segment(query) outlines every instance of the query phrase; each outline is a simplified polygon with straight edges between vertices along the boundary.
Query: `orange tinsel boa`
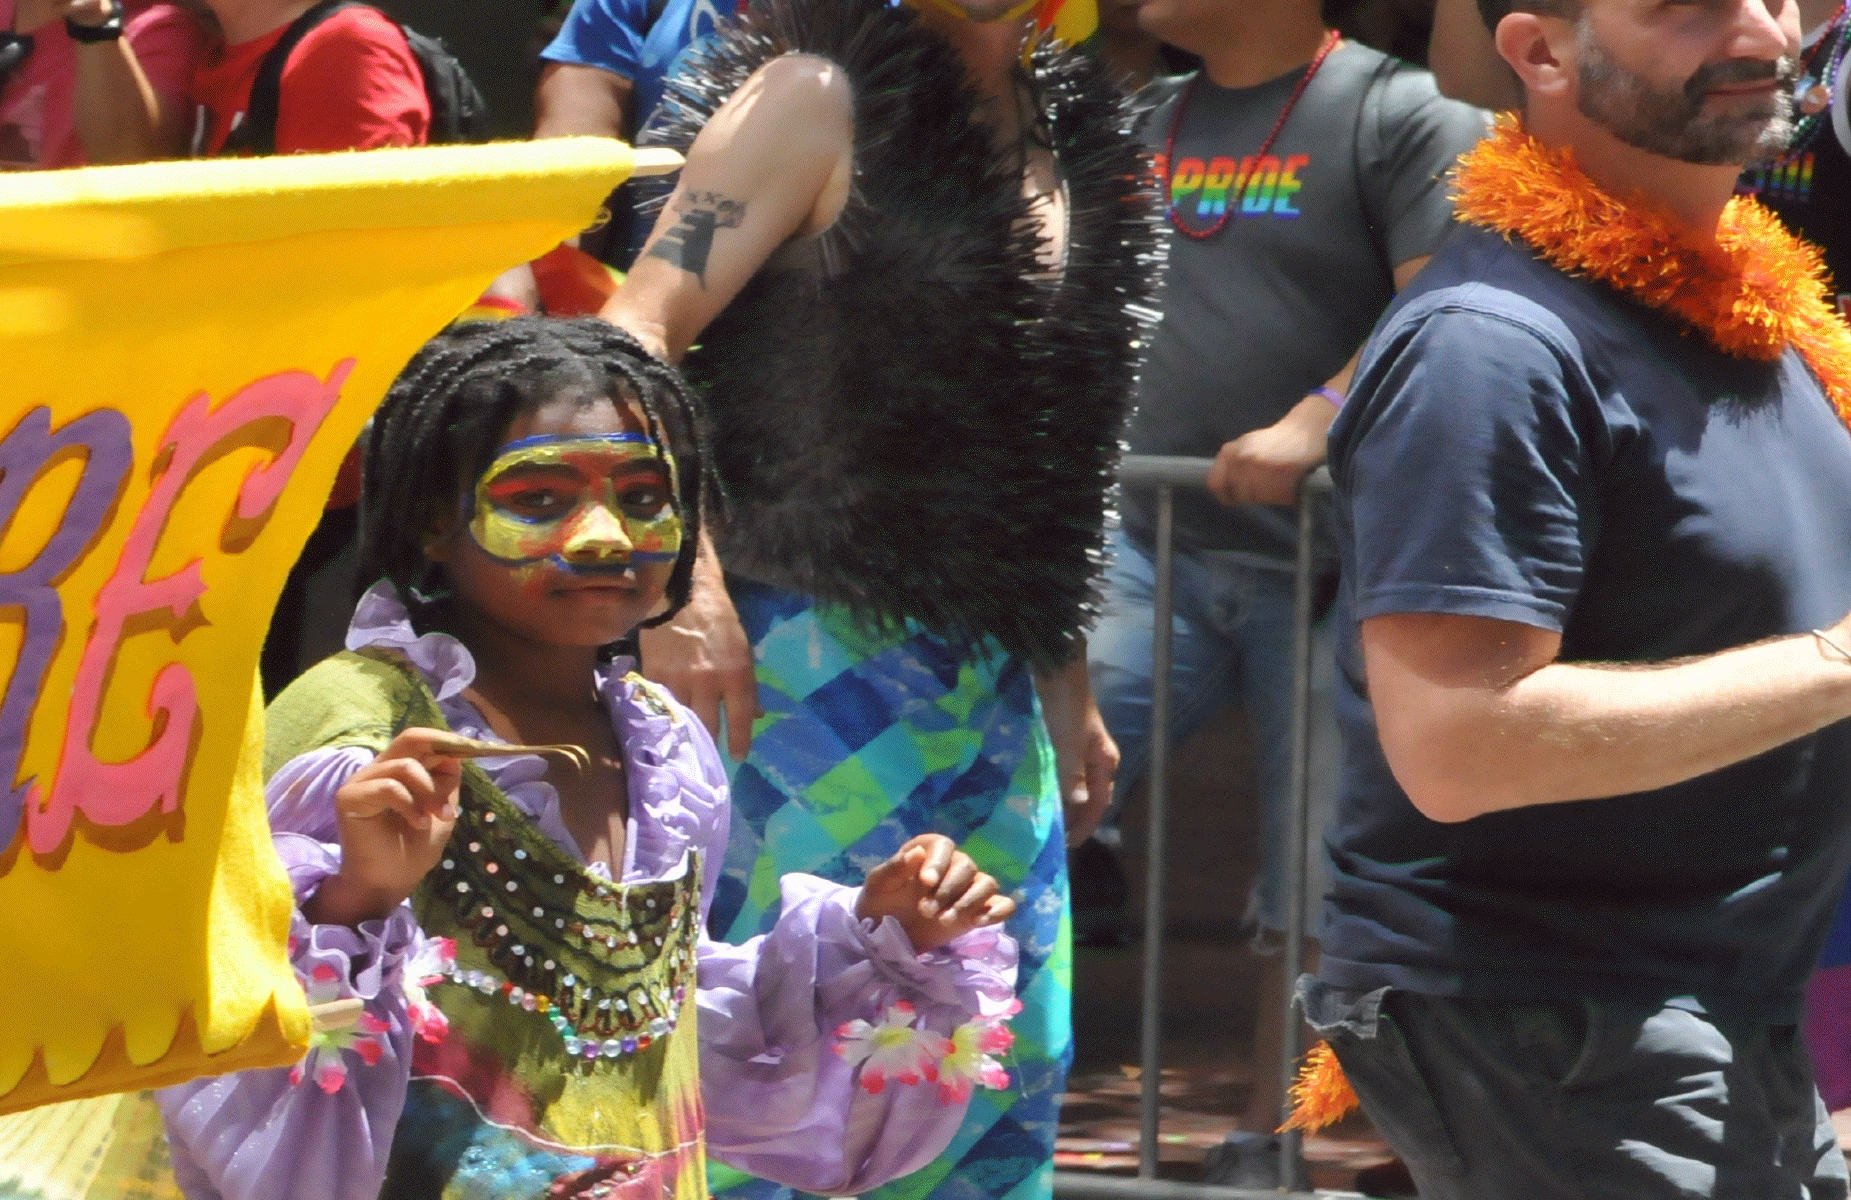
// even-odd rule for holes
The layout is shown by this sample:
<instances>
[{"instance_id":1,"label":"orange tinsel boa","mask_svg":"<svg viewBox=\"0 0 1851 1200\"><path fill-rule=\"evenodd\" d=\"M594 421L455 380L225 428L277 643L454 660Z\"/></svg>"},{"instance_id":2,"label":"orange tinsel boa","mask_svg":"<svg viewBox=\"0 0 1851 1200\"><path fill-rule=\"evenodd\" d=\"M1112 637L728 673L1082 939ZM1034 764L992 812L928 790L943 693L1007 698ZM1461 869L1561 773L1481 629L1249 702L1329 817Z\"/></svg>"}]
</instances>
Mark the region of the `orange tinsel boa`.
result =
<instances>
[{"instance_id":1,"label":"orange tinsel boa","mask_svg":"<svg viewBox=\"0 0 1851 1200\"><path fill-rule=\"evenodd\" d=\"M1714 251L1683 242L1667 214L1643 197L1624 203L1601 191L1576 165L1569 151L1551 151L1523 131L1519 118L1505 113L1489 137L1461 159L1454 176L1457 218L1520 239L1557 270L1597 280L1682 321L1730 356L1773 362L1791 344L1812 368L1841 418L1851 425L1851 330L1828 299L1824 265L1818 250L1787 231L1775 216L1751 198L1736 197L1725 207ZM1282 1128L1313 1132L1338 1121L1359 1105L1330 1045L1321 1042L1306 1056L1292 1091L1293 1113Z\"/></svg>"},{"instance_id":2,"label":"orange tinsel boa","mask_svg":"<svg viewBox=\"0 0 1851 1200\"><path fill-rule=\"evenodd\" d=\"M1730 356L1772 362L1791 344L1811 366L1841 417L1851 423L1851 331L1827 298L1826 271L1818 250L1788 232L1774 215L1751 198L1737 196L1724 210L1714 251L1683 242L1666 213L1643 197L1623 202L1603 192L1576 166L1570 151L1550 151L1525 132L1515 115L1504 114L1489 137L1461 159L1454 175L1458 219L1518 238L1559 271L1596 279L1684 322Z\"/></svg>"},{"instance_id":3,"label":"orange tinsel boa","mask_svg":"<svg viewBox=\"0 0 1851 1200\"><path fill-rule=\"evenodd\" d=\"M1293 1108L1291 1115L1277 1132L1295 1129L1309 1133L1334 1124L1359 1106L1359 1101L1328 1042L1320 1042L1305 1056L1290 1092Z\"/></svg>"}]
</instances>

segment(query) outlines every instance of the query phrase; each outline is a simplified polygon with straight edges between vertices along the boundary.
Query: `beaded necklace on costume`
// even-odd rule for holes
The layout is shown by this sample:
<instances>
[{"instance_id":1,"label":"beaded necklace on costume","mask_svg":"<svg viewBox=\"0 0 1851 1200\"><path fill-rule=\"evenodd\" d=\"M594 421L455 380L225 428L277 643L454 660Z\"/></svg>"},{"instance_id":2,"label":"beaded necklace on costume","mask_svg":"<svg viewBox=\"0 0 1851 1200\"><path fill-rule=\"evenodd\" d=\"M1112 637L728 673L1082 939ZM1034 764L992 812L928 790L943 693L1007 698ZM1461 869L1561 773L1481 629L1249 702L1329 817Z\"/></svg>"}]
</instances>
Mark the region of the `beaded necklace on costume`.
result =
<instances>
[{"instance_id":1,"label":"beaded necklace on costume","mask_svg":"<svg viewBox=\"0 0 1851 1200\"><path fill-rule=\"evenodd\" d=\"M1176 230L1193 240L1205 240L1219 233L1227 224L1235 211L1232 205L1206 229L1197 229L1188 225L1177 215L1171 185L1176 142L1186 113L1202 74L1199 70L1188 82L1178 100L1168 133L1161 168L1161 178L1166 217ZM1293 110L1314 77L1341 39L1337 29L1327 33L1304 75L1300 79L1253 159L1257 163L1268 154Z\"/></svg>"},{"instance_id":2,"label":"beaded necklace on costume","mask_svg":"<svg viewBox=\"0 0 1851 1200\"><path fill-rule=\"evenodd\" d=\"M435 907L446 911L480 951L487 970L468 961L477 955L462 953L441 972L448 981L545 1017L559 1034L568 1056L585 1060L616 1059L642 1051L674 1031L695 972L699 924L699 857L691 853L683 879L626 884L595 875L548 839L472 763L465 766L465 798L448 852L420 890L420 916L430 925ZM633 675L639 701L661 716L670 712L651 685Z\"/></svg>"},{"instance_id":3,"label":"beaded necklace on costume","mask_svg":"<svg viewBox=\"0 0 1851 1200\"><path fill-rule=\"evenodd\" d=\"M1595 279L1690 326L1726 355L1765 362L1776 361L1791 345L1811 367L1840 416L1851 422L1851 331L1827 299L1823 259L1817 249L1788 232L1774 215L1752 198L1737 195L1725 206L1713 250L1682 241L1668 215L1644 199L1624 202L1602 192L1576 165L1570 152L1549 150L1528 135L1513 114L1500 116L1491 136L1462 158L1454 174L1457 218L1520 240L1563 273Z\"/></svg>"},{"instance_id":4,"label":"beaded necklace on costume","mask_svg":"<svg viewBox=\"0 0 1851 1200\"><path fill-rule=\"evenodd\" d=\"M613 1059L640 1052L674 1031L694 968L693 950L698 934L697 890L674 882L626 885L533 862L529 850L494 832L511 826L489 810L466 844L468 855L448 855L440 865L459 921L486 950L492 970L452 963L442 972L448 981L544 1017L560 1035L567 1056L586 1060ZM585 906L569 899L574 890L606 911L587 918ZM557 892L551 894L543 885L548 874ZM690 879L699 868L690 856ZM500 844L484 845L482 837L495 838Z\"/></svg>"}]
</instances>

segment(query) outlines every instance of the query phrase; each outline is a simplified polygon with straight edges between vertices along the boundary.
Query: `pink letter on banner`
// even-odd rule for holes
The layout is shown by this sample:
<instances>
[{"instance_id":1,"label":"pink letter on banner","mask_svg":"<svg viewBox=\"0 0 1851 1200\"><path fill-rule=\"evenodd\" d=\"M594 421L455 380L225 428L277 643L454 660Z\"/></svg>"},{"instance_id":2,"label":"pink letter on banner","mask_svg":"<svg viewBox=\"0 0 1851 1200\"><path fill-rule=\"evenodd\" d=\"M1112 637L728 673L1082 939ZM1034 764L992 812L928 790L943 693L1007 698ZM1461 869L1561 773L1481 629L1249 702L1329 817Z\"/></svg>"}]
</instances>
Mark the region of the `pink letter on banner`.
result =
<instances>
[{"instance_id":1,"label":"pink letter on banner","mask_svg":"<svg viewBox=\"0 0 1851 1200\"><path fill-rule=\"evenodd\" d=\"M302 371L283 372L251 383L213 411L207 394L196 395L175 418L161 442L160 452L171 456L139 513L114 571L95 599L96 621L86 642L75 683L56 778L44 804L27 804L28 844L36 854L49 854L63 844L77 812L103 827L127 825L156 810L170 812L177 808L198 712L194 680L183 663L169 663L155 677L146 710L158 729L153 743L125 762L103 763L94 758L93 743L107 677L129 619L164 608L181 620L206 590L198 558L172 574L153 581L144 577L173 506L203 460L220 444L253 422L280 418L290 423L288 442L272 461L252 469L239 488L234 516L250 521L276 502L313 436L332 409L354 364L351 359L338 363L325 383Z\"/></svg>"}]
</instances>

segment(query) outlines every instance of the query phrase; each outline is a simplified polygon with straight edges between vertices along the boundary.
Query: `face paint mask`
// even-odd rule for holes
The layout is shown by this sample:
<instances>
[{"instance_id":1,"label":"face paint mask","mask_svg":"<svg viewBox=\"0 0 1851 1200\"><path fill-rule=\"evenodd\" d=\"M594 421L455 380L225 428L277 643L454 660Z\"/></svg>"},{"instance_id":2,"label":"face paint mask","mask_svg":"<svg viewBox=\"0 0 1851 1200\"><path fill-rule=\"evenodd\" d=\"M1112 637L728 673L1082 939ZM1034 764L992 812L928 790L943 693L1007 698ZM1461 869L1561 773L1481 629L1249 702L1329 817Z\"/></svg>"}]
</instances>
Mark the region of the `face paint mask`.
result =
<instances>
[{"instance_id":1,"label":"face paint mask","mask_svg":"<svg viewBox=\"0 0 1851 1200\"><path fill-rule=\"evenodd\" d=\"M468 525L471 536L489 556L508 566L531 566L547 560L562 570L580 573L619 572L639 563L674 562L682 545L682 522L672 503L676 479L674 461L643 434L627 433L578 437L538 436L505 445L476 484Z\"/></svg>"}]
</instances>

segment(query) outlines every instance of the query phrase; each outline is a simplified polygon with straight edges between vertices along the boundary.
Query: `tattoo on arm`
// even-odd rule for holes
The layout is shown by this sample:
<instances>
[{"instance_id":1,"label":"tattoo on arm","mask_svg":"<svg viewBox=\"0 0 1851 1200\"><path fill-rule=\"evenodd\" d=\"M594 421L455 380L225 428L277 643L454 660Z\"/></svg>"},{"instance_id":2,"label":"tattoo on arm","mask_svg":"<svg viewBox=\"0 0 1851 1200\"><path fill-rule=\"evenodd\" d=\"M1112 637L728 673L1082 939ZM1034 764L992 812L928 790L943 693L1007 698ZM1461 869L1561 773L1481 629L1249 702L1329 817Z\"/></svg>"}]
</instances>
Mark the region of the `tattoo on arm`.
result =
<instances>
[{"instance_id":1,"label":"tattoo on arm","mask_svg":"<svg viewBox=\"0 0 1851 1200\"><path fill-rule=\"evenodd\" d=\"M716 232L739 227L745 218L746 202L729 199L716 192L687 192L679 195L675 206L680 215L676 223L666 231L648 253L649 257L662 259L694 275L701 287L705 288L704 276Z\"/></svg>"}]
</instances>

